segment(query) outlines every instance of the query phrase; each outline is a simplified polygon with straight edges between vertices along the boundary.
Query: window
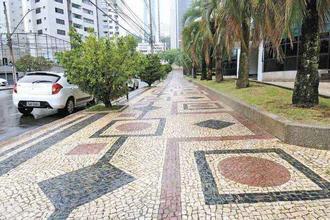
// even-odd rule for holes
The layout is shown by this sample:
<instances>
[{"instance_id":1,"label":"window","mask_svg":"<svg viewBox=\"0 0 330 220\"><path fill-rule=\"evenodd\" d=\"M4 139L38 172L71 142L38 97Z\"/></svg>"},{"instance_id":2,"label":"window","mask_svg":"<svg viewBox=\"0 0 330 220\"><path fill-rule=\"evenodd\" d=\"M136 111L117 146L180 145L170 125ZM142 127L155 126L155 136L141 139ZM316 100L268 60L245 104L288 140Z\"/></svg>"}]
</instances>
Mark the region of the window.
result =
<instances>
[{"instance_id":1,"label":"window","mask_svg":"<svg viewBox=\"0 0 330 220\"><path fill-rule=\"evenodd\" d=\"M43 30L38 30L37 33L39 34L43 34Z\"/></svg>"},{"instance_id":2,"label":"window","mask_svg":"<svg viewBox=\"0 0 330 220\"><path fill-rule=\"evenodd\" d=\"M78 9L82 8L81 7L80 5L73 3L72 2L72 7Z\"/></svg>"},{"instance_id":3,"label":"window","mask_svg":"<svg viewBox=\"0 0 330 220\"><path fill-rule=\"evenodd\" d=\"M94 21L92 19L84 18L84 20L83 18L84 22L92 24L94 24Z\"/></svg>"},{"instance_id":4,"label":"window","mask_svg":"<svg viewBox=\"0 0 330 220\"><path fill-rule=\"evenodd\" d=\"M84 27L84 31L89 32L94 32L94 28L90 27Z\"/></svg>"},{"instance_id":5,"label":"window","mask_svg":"<svg viewBox=\"0 0 330 220\"><path fill-rule=\"evenodd\" d=\"M65 23L65 21L61 19L56 19L56 23L59 24L60 24L64 25Z\"/></svg>"},{"instance_id":6,"label":"window","mask_svg":"<svg viewBox=\"0 0 330 220\"><path fill-rule=\"evenodd\" d=\"M59 3L63 3L63 0L55 0L55 2Z\"/></svg>"},{"instance_id":7,"label":"window","mask_svg":"<svg viewBox=\"0 0 330 220\"><path fill-rule=\"evenodd\" d=\"M42 19L37 19L36 22L37 24L41 24L42 23Z\"/></svg>"},{"instance_id":8,"label":"window","mask_svg":"<svg viewBox=\"0 0 330 220\"><path fill-rule=\"evenodd\" d=\"M74 23L73 22L73 27L80 29L82 29L82 25Z\"/></svg>"},{"instance_id":9,"label":"window","mask_svg":"<svg viewBox=\"0 0 330 220\"><path fill-rule=\"evenodd\" d=\"M64 10L59 8L55 8L55 12L57 13L64 14Z\"/></svg>"},{"instance_id":10,"label":"window","mask_svg":"<svg viewBox=\"0 0 330 220\"><path fill-rule=\"evenodd\" d=\"M35 0L35 4L36 3L40 2L40 0Z\"/></svg>"},{"instance_id":11,"label":"window","mask_svg":"<svg viewBox=\"0 0 330 220\"><path fill-rule=\"evenodd\" d=\"M36 14L42 13L41 12L41 8L36 8Z\"/></svg>"},{"instance_id":12,"label":"window","mask_svg":"<svg viewBox=\"0 0 330 220\"><path fill-rule=\"evenodd\" d=\"M65 35L67 33L63 30L59 29L57 29L57 34L61 35Z\"/></svg>"},{"instance_id":13,"label":"window","mask_svg":"<svg viewBox=\"0 0 330 220\"><path fill-rule=\"evenodd\" d=\"M93 11L88 9L83 8L83 11L88 14L93 15Z\"/></svg>"},{"instance_id":14,"label":"window","mask_svg":"<svg viewBox=\"0 0 330 220\"><path fill-rule=\"evenodd\" d=\"M73 14L72 13L73 17L78 19L82 19L82 16L74 13Z\"/></svg>"},{"instance_id":15,"label":"window","mask_svg":"<svg viewBox=\"0 0 330 220\"><path fill-rule=\"evenodd\" d=\"M82 0L83 3L90 5L92 5L89 0Z\"/></svg>"}]
</instances>

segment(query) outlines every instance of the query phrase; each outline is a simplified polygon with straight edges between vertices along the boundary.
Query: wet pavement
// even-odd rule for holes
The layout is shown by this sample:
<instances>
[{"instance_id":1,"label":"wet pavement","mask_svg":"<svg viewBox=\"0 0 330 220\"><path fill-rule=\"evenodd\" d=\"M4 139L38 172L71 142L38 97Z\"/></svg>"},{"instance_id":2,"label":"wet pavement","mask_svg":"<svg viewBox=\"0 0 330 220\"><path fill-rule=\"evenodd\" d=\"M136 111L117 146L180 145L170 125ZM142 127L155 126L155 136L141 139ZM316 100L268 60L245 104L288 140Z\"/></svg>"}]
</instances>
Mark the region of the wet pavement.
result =
<instances>
[{"instance_id":1,"label":"wet pavement","mask_svg":"<svg viewBox=\"0 0 330 220\"><path fill-rule=\"evenodd\" d=\"M31 115L27 116L23 116L16 108L13 104L12 99L12 90L0 90L0 142L5 141L11 138L15 137L19 135L55 121L64 117L63 115L57 113L57 110L47 109L34 109ZM140 89L145 88L146 84L140 81ZM130 92L130 96L133 96L140 91L138 90ZM82 108L76 110L79 111L84 109Z\"/></svg>"},{"instance_id":2,"label":"wet pavement","mask_svg":"<svg viewBox=\"0 0 330 220\"><path fill-rule=\"evenodd\" d=\"M224 104L217 95L191 83L184 79L181 72L172 73L167 81L129 100L129 107L122 112L91 114L80 112L43 127L28 136L22 136L18 139L0 147L0 219L150 219L307 219L330 219L330 151L311 149L285 144L274 137Z\"/></svg>"}]
</instances>

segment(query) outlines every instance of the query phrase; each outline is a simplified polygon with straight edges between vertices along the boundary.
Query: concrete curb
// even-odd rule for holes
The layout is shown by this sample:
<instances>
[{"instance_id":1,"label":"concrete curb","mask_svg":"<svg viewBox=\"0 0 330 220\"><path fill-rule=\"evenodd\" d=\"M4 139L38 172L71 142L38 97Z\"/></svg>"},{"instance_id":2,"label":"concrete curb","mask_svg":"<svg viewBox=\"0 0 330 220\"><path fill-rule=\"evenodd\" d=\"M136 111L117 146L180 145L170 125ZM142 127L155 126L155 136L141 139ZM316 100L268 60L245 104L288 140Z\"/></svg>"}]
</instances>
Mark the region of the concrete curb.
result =
<instances>
[{"instance_id":1,"label":"concrete curb","mask_svg":"<svg viewBox=\"0 0 330 220\"><path fill-rule=\"evenodd\" d=\"M218 97L223 102L230 107L236 111L240 113L250 120L254 122L268 132L281 140L286 143L310 148L314 148L326 150L330 150L330 127L326 126L310 125L295 123L282 117L276 115L259 109L257 107L249 105L242 101L227 95L223 93L207 87L196 82L190 81L202 89Z\"/></svg>"}]
</instances>

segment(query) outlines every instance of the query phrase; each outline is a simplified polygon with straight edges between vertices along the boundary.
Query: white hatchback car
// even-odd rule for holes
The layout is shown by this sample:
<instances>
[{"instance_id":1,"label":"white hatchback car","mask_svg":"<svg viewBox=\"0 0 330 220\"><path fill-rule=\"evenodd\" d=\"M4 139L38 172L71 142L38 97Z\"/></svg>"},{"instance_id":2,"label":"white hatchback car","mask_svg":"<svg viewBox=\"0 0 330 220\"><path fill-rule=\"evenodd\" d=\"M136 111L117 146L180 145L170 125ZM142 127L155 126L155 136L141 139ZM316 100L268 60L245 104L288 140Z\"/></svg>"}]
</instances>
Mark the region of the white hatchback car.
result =
<instances>
[{"instance_id":1,"label":"white hatchback car","mask_svg":"<svg viewBox=\"0 0 330 220\"><path fill-rule=\"evenodd\" d=\"M34 108L44 108L57 109L67 114L70 114L74 112L75 107L85 106L89 103L93 101L93 97L81 91L76 85L70 84L64 74L65 73L45 72L30 72L32 73L27 73L24 77L20 79L14 87L13 94L13 101L19 112L25 115L30 114Z\"/></svg>"}]
</instances>

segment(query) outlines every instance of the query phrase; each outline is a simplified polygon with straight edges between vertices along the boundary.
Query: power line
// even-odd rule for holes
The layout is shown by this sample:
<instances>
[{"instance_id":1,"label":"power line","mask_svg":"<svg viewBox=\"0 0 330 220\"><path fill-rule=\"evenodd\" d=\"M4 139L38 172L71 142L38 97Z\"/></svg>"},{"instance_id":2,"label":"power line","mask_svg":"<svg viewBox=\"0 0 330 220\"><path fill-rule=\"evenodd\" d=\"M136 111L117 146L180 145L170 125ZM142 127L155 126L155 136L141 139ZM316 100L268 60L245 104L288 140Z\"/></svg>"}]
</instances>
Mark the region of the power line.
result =
<instances>
[{"instance_id":1,"label":"power line","mask_svg":"<svg viewBox=\"0 0 330 220\"><path fill-rule=\"evenodd\" d=\"M106 4L111 7L114 11L115 12L133 29L134 29L132 26L132 25L140 29L140 30L137 31L140 32L141 29L143 33L143 34L148 35L149 35L148 31L146 30L138 24L133 20L126 14L123 11L118 5L117 3L117 8L119 11L120 12L116 11L116 10L112 4L105 0ZM131 23L126 20L123 16L124 16L128 19L134 23L134 24ZM135 30L137 30L136 28Z\"/></svg>"},{"instance_id":2,"label":"power line","mask_svg":"<svg viewBox=\"0 0 330 220\"><path fill-rule=\"evenodd\" d=\"M136 37L142 40L143 39L139 36L138 36L131 32L127 29L118 23L117 22L116 20L115 20L105 12L104 11L104 10L99 7L93 2L91 1L93 0L89 0L89 2L105 15L109 18L119 26L126 31Z\"/></svg>"},{"instance_id":3,"label":"power line","mask_svg":"<svg viewBox=\"0 0 330 220\"><path fill-rule=\"evenodd\" d=\"M135 14L133 10L131 10L131 8L123 1L125 0L121 0L121 1L126 8L127 8L129 12L131 12L132 15L139 21L140 21L140 23L144 25L147 29L149 29L148 25L143 22L145 21L143 21Z\"/></svg>"}]
</instances>

